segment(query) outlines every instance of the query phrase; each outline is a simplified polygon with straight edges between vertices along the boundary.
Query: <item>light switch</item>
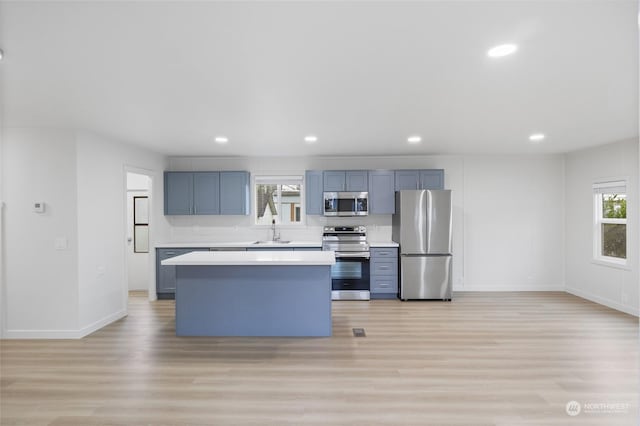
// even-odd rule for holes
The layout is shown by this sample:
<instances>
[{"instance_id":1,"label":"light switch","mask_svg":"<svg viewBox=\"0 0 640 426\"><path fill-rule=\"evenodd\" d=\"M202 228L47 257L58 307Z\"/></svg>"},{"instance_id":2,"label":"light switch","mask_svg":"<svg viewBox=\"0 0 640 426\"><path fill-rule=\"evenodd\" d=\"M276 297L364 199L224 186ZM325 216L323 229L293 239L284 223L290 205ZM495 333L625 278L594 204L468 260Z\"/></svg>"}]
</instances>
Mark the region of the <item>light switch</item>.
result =
<instances>
[{"instance_id":1,"label":"light switch","mask_svg":"<svg viewBox=\"0 0 640 426\"><path fill-rule=\"evenodd\" d=\"M67 250L68 248L68 239L65 237L57 237L54 244L56 250Z\"/></svg>"},{"instance_id":2,"label":"light switch","mask_svg":"<svg viewBox=\"0 0 640 426\"><path fill-rule=\"evenodd\" d=\"M45 209L45 203L40 201L41 202L34 202L33 207L33 211L37 213L44 213Z\"/></svg>"}]
</instances>

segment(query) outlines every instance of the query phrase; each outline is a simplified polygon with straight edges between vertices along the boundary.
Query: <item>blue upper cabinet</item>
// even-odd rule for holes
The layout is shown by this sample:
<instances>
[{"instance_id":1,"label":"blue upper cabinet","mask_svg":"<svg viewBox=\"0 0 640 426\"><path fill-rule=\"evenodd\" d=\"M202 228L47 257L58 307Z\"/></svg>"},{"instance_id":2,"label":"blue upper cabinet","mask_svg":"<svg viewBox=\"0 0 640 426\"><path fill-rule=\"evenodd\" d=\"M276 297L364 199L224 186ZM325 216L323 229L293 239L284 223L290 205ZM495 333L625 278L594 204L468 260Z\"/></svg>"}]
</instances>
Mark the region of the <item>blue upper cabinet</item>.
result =
<instances>
[{"instance_id":1,"label":"blue upper cabinet","mask_svg":"<svg viewBox=\"0 0 640 426\"><path fill-rule=\"evenodd\" d=\"M323 215L323 171L307 170L305 173L305 206L306 214L311 215Z\"/></svg>"},{"instance_id":2,"label":"blue upper cabinet","mask_svg":"<svg viewBox=\"0 0 640 426\"><path fill-rule=\"evenodd\" d=\"M164 211L165 215L188 215L193 214L193 172L164 172Z\"/></svg>"},{"instance_id":3,"label":"blue upper cabinet","mask_svg":"<svg viewBox=\"0 0 640 426\"><path fill-rule=\"evenodd\" d=\"M386 170L373 170L368 172L369 202L369 214L391 214L395 213L394 181L394 171Z\"/></svg>"},{"instance_id":4,"label":"blue upper cabinet","mask_svg":"<svg viewBox=\"0 0 640 426\"><path fill-rule=\"evenodd\" d=\"M346 191L355 192L367 192L369 187L368 182L368 172L365 170L358 171L345 171Z\"/></svg>"},{"instance_id":5,"label":"blue upper cabinet","mask_svg":"<svg viewBox=\"0 0 640 426\"><path fill-rule=\"evenodd\" d=\"M395 170L395 191L404 190L412 190L419 189L419 170Z\"/></svg>"},{"instance_id":6,"label":"blue upper cabinet","mask_svg":"<svg viewBox=\"0 0 640 426\"><path fill-rule=\"evenodd\" d=\"M164 186L165 192L164 207L165 215L249 215L249 172L164 172Z\"/></svg>"},{"instance_id":7,"label":"blue upper cabinet","mask_svg":"<svg viewBox=\"0 0 640 426\"><path fill-rule=\"evenodd\" d=\"M216 215L220 214L220 172L197 172L193 174L193 214L200 215Z\"/></svg>"},{"instance_id":8,"label":"blue upper cabinet","mask_svg":"<svg viewBox=\"0 0 640 426\"><path fill-rule=\"evenodd\" d=\"M225 215L249 215L249 172L240 171L238 172L220 172L220 214Z\"/></svg>"},{"instance_id":9,"label":"blue upper cabinet","mask_svg":"<svg viewBox=\"0 0 640 426\"><path fill-rule=\"evenodd\" d=\"M444 189L444 169L432 169L430 170L420 170L420 189Z\"/></svg>"},{"instance_id":10,"label":"blue upper cabinet","mask_svg":"<svg viewBox=\"0 0 640 426\"><path fill-rule=\"evenodd\" d=\"M325 171L323 175L323 185L324 191L331 192L342 191L346 191L345 178L345 171Z\"/></svg>"},{"instance_id":11,"label":"blue upper cabinet","mask_svg":"<svg viewBox=\"0 0 640 426\"><path fill-rule=\"evenodd\" d=\"M429 169L425 170L395 170L395 190L428 189L444 189L444 169Z\"/></svg>"},{"instance_id":12,"label":"blue upper cabinet","mask_svg":"<svg viewBox=\"0 0 640 426\"><path fill-rule=\"evenodd\" d=\"M365 170L359 170L357 171L325 171L323 177L323 185L324 191L331 192L341 191L360 192L368 191L368 172Z\"/></svg>"}]
</instances>

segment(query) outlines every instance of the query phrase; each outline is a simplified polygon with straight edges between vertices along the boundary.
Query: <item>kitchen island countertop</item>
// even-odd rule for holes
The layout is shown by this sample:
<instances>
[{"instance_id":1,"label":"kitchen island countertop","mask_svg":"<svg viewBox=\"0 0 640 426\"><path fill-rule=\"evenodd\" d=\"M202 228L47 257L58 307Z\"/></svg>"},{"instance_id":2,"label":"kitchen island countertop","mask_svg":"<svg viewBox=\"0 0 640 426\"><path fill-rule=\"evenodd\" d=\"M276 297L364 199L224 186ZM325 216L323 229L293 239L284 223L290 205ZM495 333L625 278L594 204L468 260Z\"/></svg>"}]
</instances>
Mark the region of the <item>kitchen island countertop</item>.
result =
<instances>
[{"instance_id":1,"label":"kitchen island countertop","mask_svg":"<svg viewBox=\"0 0 640 426\"><path fill-rule=\"evenodd\" d=\"M294 266L298 265L302 266L307 265L331 265L335 264L335 259L334 252L330 251L232 251L226 252L222 251L214 252L201 251L199 252L192 252L161 261L161 265L172 266L196 266L200 265L204 266L211 265L223 266L228 265L281 265Z\"/></svg>"}]
</instances>

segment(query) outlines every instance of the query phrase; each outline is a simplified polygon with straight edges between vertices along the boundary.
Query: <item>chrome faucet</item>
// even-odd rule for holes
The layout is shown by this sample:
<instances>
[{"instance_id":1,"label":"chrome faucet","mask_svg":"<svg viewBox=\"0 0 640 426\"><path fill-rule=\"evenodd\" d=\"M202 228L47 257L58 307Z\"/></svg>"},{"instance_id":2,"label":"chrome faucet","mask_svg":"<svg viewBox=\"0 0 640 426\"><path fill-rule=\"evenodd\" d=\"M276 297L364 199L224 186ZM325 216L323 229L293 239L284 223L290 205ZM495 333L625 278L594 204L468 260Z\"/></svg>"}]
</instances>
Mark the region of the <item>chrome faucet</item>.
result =
<instances>
[{"instance_id":1,"label":"chrome faucet","mask_svg":"<svg viewBox=\"0 0 640 426\"><path fill-rule=\"evenodd\" d=\"M275 242L279 241L280 240L280 236L276 233L276 223L275 219L272 219L272 223L271 227L272 233L272 241Z\"/></svg>"}]
</instances>

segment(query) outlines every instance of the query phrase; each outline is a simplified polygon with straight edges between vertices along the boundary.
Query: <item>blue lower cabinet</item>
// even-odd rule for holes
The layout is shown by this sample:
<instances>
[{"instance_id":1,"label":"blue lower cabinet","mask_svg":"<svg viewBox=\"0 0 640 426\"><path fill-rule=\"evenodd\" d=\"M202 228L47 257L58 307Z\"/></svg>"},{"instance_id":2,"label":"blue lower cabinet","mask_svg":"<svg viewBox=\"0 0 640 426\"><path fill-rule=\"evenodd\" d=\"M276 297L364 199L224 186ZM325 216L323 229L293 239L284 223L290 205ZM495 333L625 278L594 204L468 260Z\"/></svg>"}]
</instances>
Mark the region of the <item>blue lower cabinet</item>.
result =
<instances>
[{"instance_id":1,"label":"blue lower cabinet","mask_svg":"<svg viewBox=\"0 0 640 426\"><path fill-rule=\"evenodd\" d=\"M387 261L389 260L381 261L376 259L370 262L370 274L376 276L382 275L385 276L393 276L397 275L398 270L397 265L397 261Z\"/></svg>"},{"instance_id":2,"label":"blue lower cabinet","mask_svg":"<svg viewBox=\"0 0 640 426\"><path fill-rule=\"evenodd\" d=\"M320 247L296 247L295 246L294 251L322 251L322 248Z\"/></svg>"},{"instance_id":3,"label":"blue lower cabinet","mask_svg":"<svg viewBox=\"0 0 640 426\"><path fill-rule=\"evenodd\" d=\"M385 247L379 248L370 248L371 257L370 262L370 295L372 299L396 299L398 291L398 249L394 247Z\"/></svg>"},{"instance_id":4,"label":"blue lower cabinet","mask_svg":"<svg viewBox=\"0 0 640 426\"><path fill-rule=\"evenodd\" d=\"M397 277L375 277L371 279L371 293L383 293L392 295L392 298L396 298L398 289L397 282Z\"/></svg>"},{"instance_id":5,"label":"blue lower cabinet","mask_svg":"<svg viewBox=\"0 0 640 426\"><path fill-rule=\"evenodd\" d=\"M205 248L156 248L156 291L158 299L174 299L176 288L176 266L167 266L161 265L161 261L194 251L209 251Z\"/></svg>"}]
</instances>

